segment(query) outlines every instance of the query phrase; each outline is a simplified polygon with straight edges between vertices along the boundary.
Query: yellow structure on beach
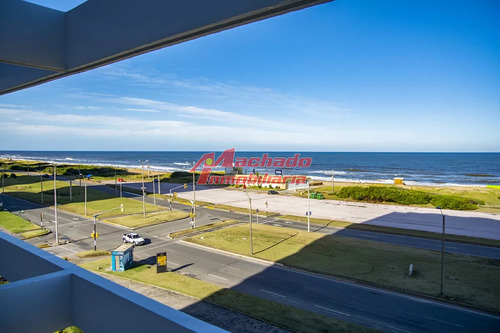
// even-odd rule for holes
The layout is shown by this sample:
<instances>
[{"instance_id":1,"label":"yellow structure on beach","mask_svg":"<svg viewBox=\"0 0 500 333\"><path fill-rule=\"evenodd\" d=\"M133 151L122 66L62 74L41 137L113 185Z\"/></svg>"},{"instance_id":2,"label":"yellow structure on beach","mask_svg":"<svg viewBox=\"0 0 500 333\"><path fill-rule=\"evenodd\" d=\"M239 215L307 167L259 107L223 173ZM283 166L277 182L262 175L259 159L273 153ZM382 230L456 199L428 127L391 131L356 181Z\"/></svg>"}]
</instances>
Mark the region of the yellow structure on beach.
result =
<instances>
[{"instance_id":1,"label":"yellow structure on beach","mask_svg":"<svg viewBox=\"0 0 500 333\"><path fill-rule=\"evenodd\" d=\"M394 178L394 185L405 185L404 178Z\"/></svg>"}]
</instances>

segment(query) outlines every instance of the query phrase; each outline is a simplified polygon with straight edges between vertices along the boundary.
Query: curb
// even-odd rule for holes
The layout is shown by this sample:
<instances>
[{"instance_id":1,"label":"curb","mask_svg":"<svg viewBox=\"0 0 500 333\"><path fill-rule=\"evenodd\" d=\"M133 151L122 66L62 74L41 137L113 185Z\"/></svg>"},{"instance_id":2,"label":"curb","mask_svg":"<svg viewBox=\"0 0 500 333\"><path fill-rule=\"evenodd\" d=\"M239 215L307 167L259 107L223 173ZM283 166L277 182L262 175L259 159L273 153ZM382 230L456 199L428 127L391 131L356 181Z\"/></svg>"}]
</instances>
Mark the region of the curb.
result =
<instances>
[{"instance_id":1,"label":"curb","mask_svg":"<svg viewBox=\"0 0 500 333\"><path fill-rule=\"evenodd\" d=\"M228 256L235 257L258 263L263 264L267 266L278 266L286 268L283 264L275 262L257 258L247 256L230 252L228 251L218 249L202 245L185 241L181 239L179 242L185 245L196 247L209 251L213 252L217 252Z\"/></svg>"}]
</instances>

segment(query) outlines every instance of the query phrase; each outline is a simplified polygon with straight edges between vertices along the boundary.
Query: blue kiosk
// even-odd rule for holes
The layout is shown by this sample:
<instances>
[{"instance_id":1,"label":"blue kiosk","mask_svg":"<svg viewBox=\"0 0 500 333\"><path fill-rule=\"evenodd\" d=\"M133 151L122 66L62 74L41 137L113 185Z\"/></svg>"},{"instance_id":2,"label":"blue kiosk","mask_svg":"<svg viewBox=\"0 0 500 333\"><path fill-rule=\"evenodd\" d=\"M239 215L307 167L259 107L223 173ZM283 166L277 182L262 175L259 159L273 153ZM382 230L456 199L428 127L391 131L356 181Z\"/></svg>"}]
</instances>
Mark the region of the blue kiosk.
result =
<instances>
[{"instance_id":1,"label":"blue kiosk","mask_svg":"<svg viewBox=\"0 0 500 333\"><path fill-rule=\"evenodd\" d=\"M124 271L132 265L133 261L133 252L134 244L123 244L116 249L117 250L112 251L112 271Z\"/></svg>"}]
</instances>

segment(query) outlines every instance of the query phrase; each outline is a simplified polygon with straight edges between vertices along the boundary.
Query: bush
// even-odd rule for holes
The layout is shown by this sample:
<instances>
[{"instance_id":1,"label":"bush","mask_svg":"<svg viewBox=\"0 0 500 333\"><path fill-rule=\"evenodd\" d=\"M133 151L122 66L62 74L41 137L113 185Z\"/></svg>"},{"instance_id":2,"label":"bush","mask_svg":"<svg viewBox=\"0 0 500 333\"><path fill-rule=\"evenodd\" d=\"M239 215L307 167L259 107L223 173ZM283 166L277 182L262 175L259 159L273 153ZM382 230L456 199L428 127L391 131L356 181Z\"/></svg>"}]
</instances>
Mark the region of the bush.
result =
<instances>
[{"instance_id":1,"label":"bush","mask_svg":"<svg viewBox=\"0 0 500 333\"><path fill-rule=\"evenodd\" d=\"M479 204L484 204L484 201L478 200L462 197L447 195L436 195L432 197L431 202L435 206L439 206L444 209L461 210L472 210L477 209Z\"/></svg>"},{"instance_id":2,"label":"bush","mask_svg":"<svg viewBox=\"0 0 500 333\"><path fill-rule=\"evenodd\" d=\"M435 206L440 206L445 209L462 210L473 210L479 208L476 206L485 202L469 198L447 195L431 194L426 192L395 187L371 186L367 187L349 186L341 189L337 196L340 198L348 198L360 201L377 202L392 202L404 205L425 205L430 203Z\"/></svg>"}]
</instances>

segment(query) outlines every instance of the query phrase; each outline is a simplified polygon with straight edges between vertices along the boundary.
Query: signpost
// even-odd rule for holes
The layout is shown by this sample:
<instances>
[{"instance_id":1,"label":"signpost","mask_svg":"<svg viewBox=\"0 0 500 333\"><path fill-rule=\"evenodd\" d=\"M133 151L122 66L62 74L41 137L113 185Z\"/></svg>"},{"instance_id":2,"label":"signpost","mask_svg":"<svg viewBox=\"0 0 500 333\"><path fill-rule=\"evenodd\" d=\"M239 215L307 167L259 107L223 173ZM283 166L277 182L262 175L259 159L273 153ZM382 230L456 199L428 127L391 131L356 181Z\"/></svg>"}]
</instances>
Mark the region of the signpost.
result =
<instances>
[{"instance_id":1,"label":"signpost","mask_svg":"<svg viewBox=\"0 0 500 333\"><path fill-rule=\"evenodd\" d=\"M156 253L157 263L157 273L167 272L168 271L167 266L167 256L166 252Z\"/></svg>"}]
</instances>

